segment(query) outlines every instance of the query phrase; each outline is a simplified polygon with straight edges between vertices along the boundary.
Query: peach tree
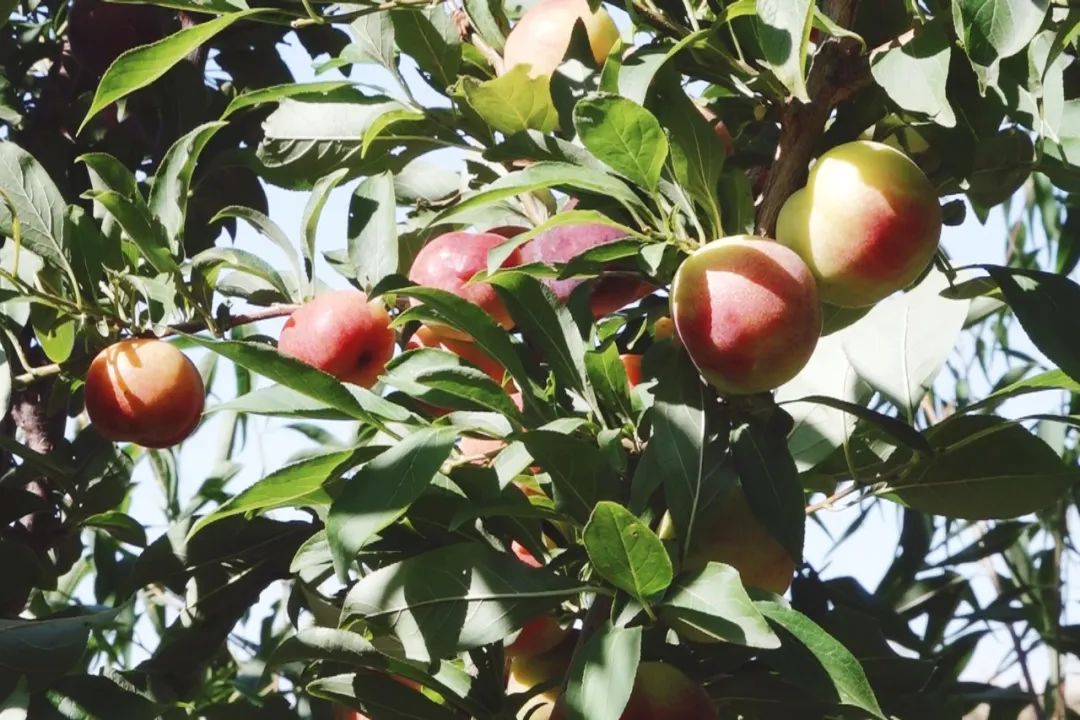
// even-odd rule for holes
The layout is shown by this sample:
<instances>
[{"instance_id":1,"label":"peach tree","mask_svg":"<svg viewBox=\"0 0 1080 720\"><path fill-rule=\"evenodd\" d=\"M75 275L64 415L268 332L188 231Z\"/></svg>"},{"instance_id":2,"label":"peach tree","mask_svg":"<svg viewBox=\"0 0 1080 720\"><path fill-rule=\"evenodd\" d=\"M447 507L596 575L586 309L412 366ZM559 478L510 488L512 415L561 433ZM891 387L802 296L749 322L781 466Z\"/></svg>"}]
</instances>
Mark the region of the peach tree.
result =
<instances>
[{"instance_id":1,"label":"peach tree","mask_svg":"<svg viewBox=\"0 0 1080 720\"><path fill-rule=\"evenodd\" d=\"M1080 384L1080 238L1074 194L1080 193L1080 10L1063 0L628 0L327 2L0 0L0 602L0 707L4 718L637 719L648 718L1073 718L1064 677L1080 640L1070 603ZM852 543L880 572L831 564ZM976 661L998 648L1000 668Z\"/></svg>"}]
</instances>

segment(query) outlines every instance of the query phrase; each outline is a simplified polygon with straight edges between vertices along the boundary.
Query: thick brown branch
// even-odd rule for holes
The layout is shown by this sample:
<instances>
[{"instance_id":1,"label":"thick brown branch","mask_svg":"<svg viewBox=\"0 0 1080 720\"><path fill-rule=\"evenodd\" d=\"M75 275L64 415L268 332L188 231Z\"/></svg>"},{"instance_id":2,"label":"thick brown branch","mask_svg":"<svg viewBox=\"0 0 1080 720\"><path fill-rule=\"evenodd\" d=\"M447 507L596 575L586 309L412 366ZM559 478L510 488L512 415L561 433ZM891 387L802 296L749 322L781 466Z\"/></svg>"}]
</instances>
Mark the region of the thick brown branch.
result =
<instances>
[{"instance_id":1,"label":"thick brown branch","mask_svg":"<svg viewBox=\"0 0 1080 720\"><path fill-rule=\"evenodd\" d=\"M815 56L807 81L809 104L791 99L781 112L781 130L777 155L766 180L758 212L757 230L759 234L770 237L774 236L780 209L789 196L805 184L808 166L834 107L867 84L870 79L868 64L857 41L847 38L834 38L826 41ZM825 5L825 12L842 27L851 27L857 4L857 0L829 0Z\"/></svg>"}]
</instances>

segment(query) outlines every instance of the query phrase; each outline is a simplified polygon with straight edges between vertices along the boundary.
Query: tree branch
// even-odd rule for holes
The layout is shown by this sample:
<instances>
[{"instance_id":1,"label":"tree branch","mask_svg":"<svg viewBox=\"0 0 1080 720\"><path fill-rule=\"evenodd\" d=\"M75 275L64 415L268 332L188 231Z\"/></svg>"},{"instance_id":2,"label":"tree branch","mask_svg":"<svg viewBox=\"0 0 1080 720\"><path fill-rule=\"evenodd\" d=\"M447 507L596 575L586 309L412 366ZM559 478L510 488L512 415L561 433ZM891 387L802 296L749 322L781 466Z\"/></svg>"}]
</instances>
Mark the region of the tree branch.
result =
<instances>
[{"instance_id":1,"label":"tree branch","mask_svg":"<svg viewBox=\"0 0 1080 720\"><path fill-rule=\"evenodd\" d=\"M850 38L827 39L815 57L807 81L809 105L792 98L781 110L779 144L776 158L769 171L762 194L757 216L757 233L767 237L774 237L779 212L787 198L806 183L808 166L834 107L870 82L868 63L857 41ZM823 10L841 27L851 27L858 0L828 0Z\"/></svg>"}]
</instances>

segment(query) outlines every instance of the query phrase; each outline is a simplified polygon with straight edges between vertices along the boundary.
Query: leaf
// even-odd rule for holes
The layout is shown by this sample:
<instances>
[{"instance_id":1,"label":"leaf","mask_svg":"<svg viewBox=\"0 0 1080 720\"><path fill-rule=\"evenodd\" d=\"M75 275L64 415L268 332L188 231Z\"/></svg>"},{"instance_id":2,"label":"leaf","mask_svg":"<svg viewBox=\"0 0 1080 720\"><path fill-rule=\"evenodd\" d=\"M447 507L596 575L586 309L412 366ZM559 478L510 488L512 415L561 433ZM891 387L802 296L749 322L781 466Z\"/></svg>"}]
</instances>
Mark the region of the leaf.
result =
<instances>
[{"instance_id":1,"label":"leaf","mask_svg":"<svg viewBox=\"0 0 1080 720\"><path fill-rule=\"evenodd\" d=\"M69 359L74 348L77 330L75 319L66 314L52 307L39 304L35 302L31 304L30 318L36 338L49 359L55 363L63 363Z\"/></svg>"},{"instance_id":2,"label":"leaf","mask_svg":"<svg viewBox=\"0 0 1080 720\"><path fill-rule=\"evenodd\" d=\"M11 364L8 359L6 350L4 345L0 342L0 416L6 417L11 404L13 381Z\"/></svg>"},{"instance_id":3,"label":"leaf","mask_svg":"<svg viewBox=\"0 0 1080 720\"><path fill-rule=\"evenodd\" d=\"M290 83L260 88L241 93L232 99L221 116L222 121L240 110L295 97L306 97L320 95L344 88L353 87L351 82L344 80L340 81L328 81L305 83Z\"/></svg>"},{"instance_id":4,"label":"leaf","mask_svg":"<svg viewBox=\"0 0 1080 720\"><path fill-rule=\"evenodd\" d=\"M1013 518L1044 508L1059 498L1080 476L1075 468L1065 464L1051 447L1020 425L991 416L964 415L952 417L930 429L927 435L936 452L932 458L918 458L894 484L893 492L904 504L927 513L970 519Z\"/></svg>"},{"instance_id":5,"label":"leaf","mask_svg":"<svg viewBox=\"0 0 1080 720\"><path fill-rule=\"evenodd\" d=\"M838 702L866 711L874 717L882 720L886 718L881 709L859 661L839 642L806 616L777 602L761 601L753 603L781 634L785 649L791 644L798 643L825 674L832 687L827 690ZM790 679L797 684L804 684L806 678L791 674Z\"/></svg>"},{"instance_id":6,"label":"leaf","mask_svg":"<svg viewBox=\"0 0 1080 720\"><path fill-rule=\"evenodd\" d=\"M140 198L132 200L114 191L91 192L92 199L101 205L118 223L127 237L131 240L154 269L161 273L176 274L180 272L179 265L170 250L168 241L163 226L149 214L149 210Z\"/></svg>"},{"instance_id":7,"label":"leaf","mask_svg":"<svg viewBox=\"0 0 1080 720\"><path fill-rule=\"evenodd\" d=\"M450 428L426 428L413 432L365 464L345 483L340 496L332 503L326 521L327 531L336 566L341 573L363 547L379 532L400 518L430 484L442 465L449 457L456 439L456 431Z\"/></svg>"},{"instance_id":8,"label":"leaf","mask_svg":"<svg viewBox=\"0 0 1080 720\"><path fill-rule=\"evenodd\" d=\"M499 77L484 81L466 77L461 80L461 89L470 107L491 127L507 135L530 130L550 133L558 127L558 113L552 99L549 76L530 77L528 65L518 65Z\"/></svg>"},{"instance_id":9,"label":"leaf","mask_svg":"<svg viewBox=\"0 0 1080 720\"><path fill-rule=\"evenodd\" d=\"M51 684L48 691L51 701L67 712L71 712L74 706L78 708L79 717L85 720L106 720L110 718L123 718L127 720L156 720L162 717L166 708L137 693L134 688L123 681L100 675L68 675Z\"/></svg>"},{"instance_id":10,"label":"leaf","mask_svg":"<svg viewBox=\"0 0 1080 720\"><path fill-rule=\"evenodd\" d=\"M620 357L617 346L613 343L609 343L601 350L590 350L585 353L584 361L590 383L599 397L602 406L613 409L621 415L623 419L631 422L634 418L634 408L630 393L629 381L625 366Z\"/></svg>"},{"instance_id":11,"label":"leaf","mask_svg":"<svg viewBox=\"0 0 1080 720\"><path fill-rule=\"evenodd\" d=\"M372 414L361 405L348 388L334 377L292 358L280 354L273 348L261 343L224 340L212 340L201 336L184 335L189 341L201 345L251 371L264 376L305 396L321 402L351 418L372 423L377 426L382 425Z\"/></svg>"},{"instance_id":12,"label":"leaf","mask_svg":"<svg viewBox=\"0 0 1080 720\"><path fill-rule=\"evenodd\" d=\"M696 573L679 576L657 608L663 618L677 629L688 628L709 638L750 647L773 649L780 646L780 641L749 597L735 568L718 562L709 562L704 569Z\"/></svg>"},{"instance_id":13,"label":"leaf","mask_svg":"<svg viewBox=\"0 0 1080 720\"><path fill-rule=\"evenodd\" d=\"M656 190L664 163L668 154L668 143L658 120L644 108L630 100L614 96L600 96L580 100L574 108L574 125L583 144L597 157L629 180L651 191Z\"/></svg>"},{"instance_id":14,"label":"leaf","mask_svg":"<svg viewBox=\"0 0 1080 720\"><path fill-rule=\"evenodd\" d=\"M40 620L0 619L0 667L16 675L25 675L39 682L58 677L66 673L85 653L91 629L108 627L113 621L119 610Z\"/></svg>"},{"instance_id":15,"label":"leaf","mask_svg":"<svg viewBox=\"0 0 1080 720\"><path fill-rule=\"evenodd\" d=\"M959 42L973 62L986 66L992 65L1025 49L1041 26L1049 5L1049 0L952 0L952 15Z\"/></svg>"},{"instance_id":16,"label":"leaf","mask_svg":"<svg viewBox=\"0 0 1080 720\"><path fill-rule=\"evenodd\" d=\"M332 700L339 707L343 706L382 720L453 720L458 716L449 709L435 702L422 693L398 682L386 674L358 673L353 675L339 675L319 678L308 683L305 690L314 696Z\"/></svg>"},{"instance_id":17,"label":"leaf","mask_svg":"<svg viewBox=\"0 0 1080 720\"><path fill-rule=\"evenodd\" d=\"M642 628L615 628L608 624L595 633L583 647L568 675L567 684L563 697L565 716L568 720L619 720L631 696L641 656Z\"/></svg>"},{"instance_id":18,"label":"leaf","mask_svg":"<svg viewBox=\"0 0 1080 720\"><path fill-rule=\"evenodd\" d=\"M529 620L555 607L564 599L592 589L566 577L526 565L510 554L498 552L485 545L467 543L443 547L382 568L361 578L347 594L342 611L342 621L360 619L378 628L391 631L401 641L406 657L418 660L434 659L502 640Z\"/></svg>"},{"instance_id":19,"label":"leaf","mask_svg":"<svg viewBox=\"0 0 1080 720\"><path fill-rule=\"evenodd\" d=\"M391 9L389 14L393 24L394 36L398 48L413 58L422 72L429 76L432 87L442 92L456 81L462 57L460 34L452 18L441 6L426 9L401 7Z\"/></svg>"},{"instance_id":20,"label":"leaf","mask_svg":"<svg viewBox=\"0 0 1080 720\"><path fill-rule=\"evenodd\" d=\"M395 213L396 208L394 176L387 172L366 178L355 188L350 202L347 233L347 246L350 259L358 274L357 280L368 291L383 279L399 271L399 255L397 229Z\"/></svg>"},{"instance_id":21,"label":"leaf","mask_svg":"<svg viewBox=\"0 0 1080 720\"><path fill-rule=\"evenodd\" d=\"M79 133L93 117L106 107L135 91L148 86L161 77L170 69L206 42L236 22L268 10L261 8L224 15L179 31L157 42L129 50L120 55L105 72L98 84L92 103L79 128Z\"/></svg>"},{"instance_id":22,"label":"leaf","mask_svg":"<svg viewBox=\"0 0 1080 720\"><path fill-rule=\"evenodd\" d=\"M608 197L620 203L633 215L641 211L648 212L643 203L623 181L597 170L561 162L536 162L524 169L503 176L491 183L483 190L473 194L453 207L440 213L429 222L433 225L445 223L470 210L522 193L550 187L567 187L586 191Z\"/></svg>"},{"instance_id":23,"label":"leaf","mask_svg":"<svg viewBox=\"0 0 1080 720\"><path fill-rule=\"evenodd\" d=\"M618 588L624 590L643 602L667 589L673 579L673 568L667 552L659 538L651 529L618 503L603 501L596 505L583 531L583 541L593 567L599 574Z\"/></svg>"},{"instance_id":24,"label":"leaf","mask_svg":"<svg viewBox=\"0 0 1080 720\"><path fill-rule=\"evenodd\" d=\"M516 419L520 416L518 409L504 387L496 383L484 372L467 365L454 353L435 348L423 348L400 354L387 365L386 383L405 392L414 398L441 408L453 410L489 410Z\"/></svg>"},{"instance_id":25,"label":"leaf","mask_svg":"<svg viewBox=\"0 0 1080 720\"><path fill-rule=\"evenodd\" d=\"M611 470L605 456L599 448L575 437L551 430L540 429L521 435L520 440L542 469L551 476L554 489L554 498L557 508L583 523L587 521L597 503L604 498L611 496L612 486Z\"/></svg>"},{"instance_id":26,"label":"leaf","mask_svg":"<svg viewBox=\"0 0 1080 720\"><path fill-rule=\"evenodd\" d=\"M293 244L277 224L266 215L256 210L241 206L229 206L218 212L213 221L219 220L223 218L238 218L244 220L281 250L289 261L296 281L302 276L302 269L300 259Z\"/></svg>"},{"instance_id":27,"label":"leaf","mask_svg":"<svg viewBox=\"0 0 1080 720\"><path fill-rule=\"evenodd\" d=\"M302 300L296 277L280 275L275 268L258 255L237 248L215 247L201 252L192 259L192 267L204 275L211 284L216 280L221 268L230 268L264 280L280 293L282 302L298 302Z\"/></svg>"},{"instance_id":28,"label":"leaf","mask_svg":"<svg viewBox=\"0 0 1080 720\"><path fill-rule=\"evenodd\" d=\"M329 505L331 498L324 488L325 484L356 464L372 457L383 449L378 447L367 447L360 449L355 448L316 455L284 466L267 475L193 524L188 534L189 539L211 523L236 515L252 515L283 507L301 507L313 505Z\"/></svg>"},{"instance_id":29,"label":"leaf","mask_svg":"<svg viewBox=\"0 0 1080 720\"><path fill-rule=\"evenodd\" d=\"M812 395L797 399L792 402L804 402L824 405L852 415L872 425L883 434L895 441L900 445L929 456L933 452L930 444L920 432L911 426L896 418L856 404L829 397Z\"/></svg>"},{"instance_id":30,"label":"leaf","mask_svg":"<svg viewBox=\"0 0 1080 720\"><path fill-rule=\"evenodd\" d=\"M541 354L559 382L568 387L591 396L591 391L588 387L584 362L585 344L569 310L539 281L522 272L502 271L487 280L495 289L516 324L528 340Z\"/></svg>"},{"instance_id":31,"label":"leaf","mask_svg":"<svg viewBox=\"0 0 1080 720\"><path fill-rule=\"evenodd\" d=\"M809 0L756 0L756 32L766 65L795 98L805 103L811 102L806 87L805 68L813 17L814 3Z\"/></svg>"},{"instance_id":32,"label":"leaf","mask_svg":"<svg viewBox=\"0 0 1080 720\"><path fill-rule=\"evenodd\" d=\"M860 377L895 404L909 418L936 378L957 341L967 316L969 301L947 300L938 293L948 285L942 273L933 270L917 287L901 296L887 299L875 307L863 318L844 331L844 348L849 360Z\"/></svg>"},{"instance_id":33,"label":"leaf","mask_svg":"<svg viewBox=\"0 0 1080 720\"><path fill-rule=\"evenodd\" d=\"M801 562L805 532L805 497L796 467L787 446L785 432L774 423L767 424L752 420L734 428L731 435L732 456L748 503L753 513L776 539L788 550L797 565Z\"/></svg>"},{"instance_id":34,"label":"leaf","mask_svg":"<svg viewBox=\"0 0 1080 720\"><path fill-rule=\"evenodd\" d=\"M1035 152L1031 138L1025 133L1017 129L1005 129L989 137L980 138L975 149L972 169L968 176L968 195L972 201L986 207L991 207L1007 201L1021 188L1031 175L1034 166Z\"/></svg>"},{"instance_id":35,"label":"leaf","mask_svg":"<svg viewBox=\"0 0 1080 720\"><path fill-rule=\"evenodd\" d=\"M959 412L970 412L987 406L991 406L1003 400L1021 395L1049 390L1065 390L1070 393L1080 394L1080 381L1075 380L1059 369L1055 369L1027 378L1019 380L991 393L978 402L961 409Z\"/></svg>"},{"instance_id":36,"label":"leaf","mask_svg":"<svg viewBox=\"0 0 1080 720\"><path fill-rule=\"evenodd\" d=\"M956 118L948 99L946 89L952 45L939 24L927 24L903 45L891 48L873 58L871 64L871 72L875 81L896 105L908 111L924 114L939 125L951 128L956 126Z\"/></svg>"},{"instance_id":37,"label":"leaf","mask_svg":"<svg viewBox=\"0 0 1080 720\"><path fill-rule=\"evenodd\" d=\"M303 212L301 223L303 231L303 241L301 248L305 260L306 274L309 280L312 293L314 293L315 283L314 277L315 251L317 236L317 231L322 212L330 195L347 176L349 171L345 168L341 168L325 176L317 181L309 196Z\"/></svg>"},{"instance_id":38,"label":"leaf","mask_svg":"<svg viewBox=\"0 0 1080 720\"><path fill-rule=\"evenodd\" d=\"M1072 379L1080 381L1080 318L1072 311L1080 301L1080 286L1063 276L1035 270L1023 270L990 265L982 265L999 286L1007 302L1035 346Z\"/></svg>"},{"instance_id":39,"label":"leaf","mask_svg":"<svg viewBox=\"0 0 1080 720\"><path fill-rule=\"evenodd\" d=\"M164 226L171 248L175 253L182 245L183 232L192 179L198 157L205 146L226 123L222 122L210 122L197 127L178 139L170 148L164 157L155 175L151 186L148 203L150 212Z\"/></svg>"},{"instance_id":40,"label":"leaf","mask_svg":"<svg viewBox=\"0 0 1080 720\"><path fill-rule=\"evenodd\" d=\"M118 511L108 511L103 513L95 514L82 521L82 525L103 530L120 541L143 548L147 547L147 540L144 527L137 521L128 515Z\"/></svg>"},{"instance_id":41,"label":"leaf","mask_svg":"<svg viewBox=\"0 0 1080 720\"><path fill-rule=\"evenodd\" d=\"M68 267L63 248L66 203L45 169L28 153L12 142L3 140L0 144L0 236L13 237L13 212L17 218L23 245L40 257L50 266L63 269Z\"/></svg>"}]
</instances>

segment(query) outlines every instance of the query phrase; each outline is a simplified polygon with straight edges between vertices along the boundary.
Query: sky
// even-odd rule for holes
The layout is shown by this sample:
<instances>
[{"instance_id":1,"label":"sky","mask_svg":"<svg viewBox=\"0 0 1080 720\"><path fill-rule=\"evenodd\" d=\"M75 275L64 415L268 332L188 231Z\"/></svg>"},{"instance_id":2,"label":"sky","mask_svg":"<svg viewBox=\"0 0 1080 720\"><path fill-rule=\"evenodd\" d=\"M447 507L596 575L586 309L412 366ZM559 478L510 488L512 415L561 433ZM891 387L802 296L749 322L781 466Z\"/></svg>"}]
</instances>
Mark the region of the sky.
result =
<instances>
[{"instance_id":1,"label":"sky","mask_svg":"<svg viewBox=\"0 0 1080 720\"><path fill-rule=\"evenodd\" d=\"M807 523L806 555L825 578L851 576L871 590L877 585L892 559L899 533L899 507L885 501L878 501L865 524L843 544L834 548L828 533L839 536L856 515L851 507L818 513L826 529ZM311 446L311 441L284 421L250 417L245 447L236 459L244 469L229 485L230 492L237 492L283 464L296 453ZM1005 219L1001 210L994 212L984 227L969 212L962 226L946 228L942 242L957 266L977 262L1003 262ZM210 471L222 429L220 416L212 415L180 452L181 499L190 497ZM318 253L345 247L348 200L355 182L335 190L325 206L318 234ZM152 539L164 531L161 493L144 461L136 470L137 487L131 513L142 522L149 521L148 534ZM308 194L267 187L270 215L294 241L299 237L301 216ZM984 640L965 674L965 679L986 681L996 676L999 662L1012 646L1006 634L1001 630ZM283 54L299 81L316 80L307 54L293 41ZM208 407L230 398L233 390L226 360L219 369L220 380L215 386ZM265 254L269 245L242 223L236 246ZM1046 395L1029 397L1005 408L1012 416L1048 406ZM353 70L352 79L369 83L385 83L388 75L379 68L364 66ZM1048 675L1048 663L1043 652L1032 656L1032 672L1039 686ZM317 270L319 277L332 286L345 286L344 281L321 260ZM424 102L433 96L408 64L404 70ZM982 579L975 580L981 596L992 590L981 566L964 568ZM348 430L347 424L323 423L324 427L344 441ZM259 332L276 337L281 320L260 323ZM951 543L947 550L955 550L974 539L969 532ZM997 675L997 681L1006 684L1017 681L1016 669ZM460 162L451 154L442 153L442 161L453 168ZM340 75L333 70L316 79L337 79ZM1074 607L1067 605L1066 615L1074 614ZM148 632L142 638L150 642L154 635ZM986 392L976 384L972 393ZM625 28L625 17L616 19ZM266 608L267 592L261 605ZM1071 578L1079 577L1073 568ZM1019 330L1019 342L1025 342Z\"/></svg>"}]
</instances>

